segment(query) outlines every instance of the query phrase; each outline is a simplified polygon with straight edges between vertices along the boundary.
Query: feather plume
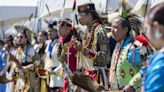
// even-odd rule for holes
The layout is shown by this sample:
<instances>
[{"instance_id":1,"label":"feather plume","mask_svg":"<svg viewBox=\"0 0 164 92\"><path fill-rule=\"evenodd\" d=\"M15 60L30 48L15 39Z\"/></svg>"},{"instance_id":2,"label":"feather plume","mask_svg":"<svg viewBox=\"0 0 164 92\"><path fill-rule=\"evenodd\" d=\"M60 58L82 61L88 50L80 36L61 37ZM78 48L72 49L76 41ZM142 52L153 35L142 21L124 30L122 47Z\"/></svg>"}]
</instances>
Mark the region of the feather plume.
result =
<instances>
[{"instance_id":1,"label":"feather plume","mask_svg":"<svg viewBox=\"0 0 164 92\"><path fill-rule=\"evenodd\" d=\"M140 19L141 18L137 15L133 13L138 10L142 5L138 6L140 7L135 6L133 9L132 7L129 3L128 5L128 0L121 0L121 2L120 6L121 4L120 8L119 13L120 11L120 16L123 18L128 20L131 26L132 31L134 31L136 36L139 35L142 28L143 23L142 22ZM140 0L137 2L137 6L139 4L143 4L144 3Z\"/></svg>"},{"instance_id":2,"label":"feather plume","mask_svg":"<svg viewBox=\"0 0 164 92\"><path fill-rule=\"evenodd\" d=\"M28 28L22 25L15 25L15 30L16 28L17 32L23 32L27 38L28 43L31 44L32 44L32 43L34 39L34 32L33 32Z\"/></svg>"},{"instance_id":3,"label":"feather plume","mask_svg":"<svg viewBox=\"0 0 164 92\"><path fill-rule=\"evenodd\" d=\"M138 1L134 7L131 11L133 13L137 11L141 8L145 1L146 0L138 0Z\"/></svg>"}]
</instances>

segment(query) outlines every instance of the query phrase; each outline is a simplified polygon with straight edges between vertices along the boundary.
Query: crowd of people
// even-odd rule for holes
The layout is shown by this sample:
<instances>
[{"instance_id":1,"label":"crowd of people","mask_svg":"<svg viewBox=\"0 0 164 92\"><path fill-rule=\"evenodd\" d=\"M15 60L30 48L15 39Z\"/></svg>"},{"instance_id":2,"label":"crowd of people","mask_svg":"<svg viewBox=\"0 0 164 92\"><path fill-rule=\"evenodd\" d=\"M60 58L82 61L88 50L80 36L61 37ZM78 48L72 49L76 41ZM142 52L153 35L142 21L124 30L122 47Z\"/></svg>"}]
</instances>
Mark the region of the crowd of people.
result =
<instances>
[{"instance_id":1,"label":"crowd of people","mask_svg":"<svg viewBox=\"0 0 164 92\"><path fill-rule=\"evenodd\" d=\"M33 34L28 27L19 25L15 27L18 32L16 36L11 36L7 37L2 41L0 41L0 92L111 92L156 92L164 92L164 80L162 79L164 76L164 20L163 16L164 14L164 3L157 4L148 11L143 24L136 14L130 13L128 8L124 8L121 14L110 23L105 21L96 11L94 3L86 3L77 7L77 11L78 13L77 18L80 24L87 26L87 30L82 31L74 26L71 19L66 18L47 22L48 24L46 31L41 31L36 35L36 39L33 39Z\"/></svg>"}]
</instances>

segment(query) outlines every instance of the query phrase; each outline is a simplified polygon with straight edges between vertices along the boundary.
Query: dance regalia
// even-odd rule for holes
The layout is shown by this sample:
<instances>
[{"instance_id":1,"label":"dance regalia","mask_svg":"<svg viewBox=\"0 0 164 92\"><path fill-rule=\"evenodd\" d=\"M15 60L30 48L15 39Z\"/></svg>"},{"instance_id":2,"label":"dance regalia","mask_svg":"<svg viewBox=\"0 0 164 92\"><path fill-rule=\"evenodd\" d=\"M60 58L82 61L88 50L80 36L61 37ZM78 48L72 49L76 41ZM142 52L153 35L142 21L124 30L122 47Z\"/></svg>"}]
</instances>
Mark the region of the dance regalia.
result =
<instances>
[{"instance_id":1,"label":"dance regalia","mask_svg":"<svg viewBox=\"0 0 164 92\"><path fill-rule=\"evenodd\" d=\"M63 75L60 74L64 71L63 70L61 66L61 64L58 59L58 49L60 44L59 43L57 39L53 40L54 41L50 40L47 42L47 46L45 52L46 56L45 54L45 58L44 63L45 61L44 69L51 72L53 71L55 72L59 72L56 74L50 74L50 75L47 79L47 83L50 88L59 87L64 87L64 80Z\"/></svg>"},{"instance_id":2,"label":"dance regalia","mask_svg":"<svg viewBox=\"0 0 164 92\"><path fill-rule=\"evenodd\" d=\"M3 85L3 87L1 86L0 90L1 90L1 91L0 92L8 92L14 92L14 83L15 81L14 82L12 81L17 79L15 77L13 74L13 70L14 70L16 66L15 62L11 62L10 56L10 52L11 54L14 50L14 48L10 48L10 49L8 52L7 50L3 48L0 52L0 59L1 63L0 61L1 68L3 69L4 72L5 70L4 74L5 75L0 77L2 83L3 81L3 84L0 84ZM2 91L1 89L2 88L4 90ZM7 90L5 91L4 89L5 89Z\"/></svg>"},{"instance_id":3,"label":"dance regalia","mask_svg":"<svg viewBox=\"0 0 164 92\"><path fill-rule=\"evenodd\" d=\"M63 54L59 54L59 58L64 57L64 62L62 61L60 61L64 63L62 64L66 63L66 65L67 65L70 72L72 73L76 71L77 69L77 60L76 62L77 58L76 57L77 51L73 44L73 43L70 43L71 39L73 37L69 34L68 36L64 38L60 37L59 40L59 44L60 42L61 47L69 43L68 47L64 48L60 48L60 51L64 50L65 49L66 49L66 53L65 51L64 56L60 56ZM69 88L73 85L70 85L69 81L70 80L66 78L64 83L64 87L63 92L70 92L68 91L73 89ZM67 71L64 71L65 74L68 75L69 75ZM66 76L68 77L70 76Z\"/></svg>"},{"instance_id":4,"label":"dance regalia","mask_svg":"<svg viewBox=\"0 0 164 92\"><path fill-rule=\"evenodd\" d=\"M7 51L5 49L4 51L4 47L1 51L0 49L0 72L4 71L2 76L0 76L0 80L3 81L4 78L4 80L7 79L7 73L8 73L6 69L7 69L9 62L6 60L5 59L6 55L5 55ZM7 92L7 88L8 84L6 83L0 83L0 92ZM7 81L6 80L6 82L7 82Z\"/></svg>"},{"instance_id":5,"label":"dance regalia","mask_svg":"<svg viewBox=\"0 0 164 92\"><path fill-rule=\"evenodd\" d=\"M125 40L120 43L117 43L117 44L113 53L112 58L110 72L110 85L112 90L122 90L125 86L129 84L130 85L134 87L134 88L138 88L140 85L141 80L138 80L140 79L134 77L139 71L140 68L139 63L141 62L140 55L140 50L134 47L134 46L132 42L132 38L129 36L125 38Z\"/></svg>"},{"instance_id":6,"label":"dance regalia","mask_svg":"<svg viewBox=\"0 0 164 92\"><path fill-rule=\"evenodd\" d=\"M22 66L22 67L25 71L22 70L15 66L15 70L14 70L16 74L17 79L15 89L16 92L23 91L23 92L27 92L31 90L31 91L34 90L32 91L37 92L36 85L36 83L35 78L36 74L34 70L35 66L34 63L35 65L35 61L33 61L33 58L35 54L35 51L31 46L27 45L22 48L18 48L11 53L15 56L15 58L19 60L19 61Z\"/></svg>"},{"instance_id":7,"label":"dance regalia","mask_svg":"<svg viewBox=\"0 0 164 92\"><path fill-rule=\"evenodd\" d=\"M44 56L46 47L46 44L45 43L41 44L43 43L39 43L37 44L36 45L35 43L34 48L37 54L38 52L39 56L42 56L40 57Z\"/></svg>"},{"instance_id":8,"label":"dance regalia","mask_svg":"<svg viewBox=\"0 0 164 92\"><path fill-rule=\"evenodd\" d=\"M39 68L38 66L36 70L40 68L44 68L44 64L45 64L44 60L45 58L45 54L46 44L42 43L44 44L40 43L42 44L39 43L37 44L36 45L35 43L34 48L36 52L39 56L40 60L40 64ZM38 75L37 78L38 76L38 81L37 85L38 89L39 92L48 92L46 81L45 79L40 79ZM38 74L38 71L37 72Z\"/></svg>"},{"instance_id":9,"label":"dance regalia","mask_svg":"<svg viewBox=\"0 0 164 92\"><path fill-rule=\"evenodd\" d=\"M102 25L97 22L97 20L95 20L92 25L91 29L86 31L84 34L84 38L82 42L83 46L83 50L80 53L80 62L82 65L82 70L84 70L85 75L87 75L98 81L98 72L96 68L96 66L103 67L107 64L109 63L110 59L110 52L109 48L108 39L102 26ZM86 53L88 54L85 54Z\"/></svg>"}]
</instances>

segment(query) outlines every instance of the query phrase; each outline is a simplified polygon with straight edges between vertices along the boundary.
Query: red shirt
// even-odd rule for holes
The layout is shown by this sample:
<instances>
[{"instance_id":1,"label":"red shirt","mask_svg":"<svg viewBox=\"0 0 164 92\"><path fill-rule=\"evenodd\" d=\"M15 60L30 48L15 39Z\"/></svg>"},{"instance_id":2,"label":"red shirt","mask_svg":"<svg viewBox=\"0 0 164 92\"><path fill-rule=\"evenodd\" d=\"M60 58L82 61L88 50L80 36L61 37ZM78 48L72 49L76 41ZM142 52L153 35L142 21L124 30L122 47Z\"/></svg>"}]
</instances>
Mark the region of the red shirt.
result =
<instances>
[{"instance_id":1,"label":"red shirt","mask_svg":"<svg viewBox=\"0 0 164 92\"><path fill-rule=\"evenodd\" d=\"M69 51L68 55L65 56L65 59L67 63L68 64L70 69L72 72L76 71L76 59L77 61L76 57L77 51L73 44L72 43L69 47ZM70 37L66 37L64 40L61 36L59 39L60 44L61 43L65 43L70 41Z\"/></svg>"}]
</instances>

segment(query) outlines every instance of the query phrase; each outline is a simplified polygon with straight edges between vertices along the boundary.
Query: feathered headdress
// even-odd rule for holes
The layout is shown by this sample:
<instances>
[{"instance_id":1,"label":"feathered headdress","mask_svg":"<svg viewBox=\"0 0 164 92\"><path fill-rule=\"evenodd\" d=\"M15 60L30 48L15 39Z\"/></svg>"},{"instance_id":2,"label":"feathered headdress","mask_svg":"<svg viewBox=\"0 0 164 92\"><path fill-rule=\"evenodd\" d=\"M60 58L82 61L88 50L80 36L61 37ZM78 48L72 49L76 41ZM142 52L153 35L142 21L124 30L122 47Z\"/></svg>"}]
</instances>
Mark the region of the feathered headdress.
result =
<instances>
[{"instance_id":1,"label":"feathered headdress","mask_svg":"<svg viewBox=\"0 0 164 92\"><path fill-rule=\"evenodd\" d=\"M132 34L134 38L135 37L141 34L146 38L147 38L144 33L143 30L143 22L141 18L142 17L140 17L134 13L139 10L144 3L145 0L139 0L134 7L133 9L128 3L127 4L128 0L122 0L121 5L120 12L120 16L125 19L129 21L131 28L131 29L134 34ZM151 41L148 41L149 45L153 51L156 51L156 47L155 49L154 46L149 42Z\"/></svg>"},{"instance_id":2,"label":"feathered headdress","mask_svg":"<svg viewBox=\"0 0 164 92\"><path fill-rule=\"evenodd\" d=\"M135 36L140 34L140 32L142 29L142 24L141 17L140 17L134 13L140 9L144 2L144 0L139 0L135 6L134 7L133 9L130 5L129 3L128 5L128 0L121 0L120 4L120 8L119 8L118 12L112 14L110 15L109 13L108 20L112 20L112 18L116 18L116 15L118 17L119 16L124 19L128 21L126 22L130 22L127 24L129 24L132 31L133 33L134 31L136 35Z\"/></svg>"},{"instance_id":3,"label":"feathered headdress","mask_svg":"<svg viewBox=\"0 0 164 92\"><path fill-rule=\"evenodd\" d=\"M34 40L34 32L31 31L28 27L21 25L16 25L14 26L17 32L21 32L24 33L27 38L27 41L29 44L33 44L32 43Z\"/></svg>"},{"instance_id":4,"label":"feathered headdress","mask_svg":"<svg viewBox=\"0 0 164 92\"><path fill-rule=\"evenodd\" d=\"M24 33L27 38L27 42L30 44L32 44L34 40L34 32L29 29L28 27L33 16L33 12L29 17L27 21L22 25L18 24L14 25L14 27L18 33L20 32Z\"/></svg>"},{"instance_id":5,"label":"feathered headdress","mask_svg":"<svg viewBox=\"0 0 164 92\"><path fill-rule=\"evenodd\" d=\"M58 19L54 19L54 20L51 18L46 18L45 21L48 25L48 27L54 30L58 30L60 28L58 28L57 24L59 20Z\"/></svg>"}]
</instances>

